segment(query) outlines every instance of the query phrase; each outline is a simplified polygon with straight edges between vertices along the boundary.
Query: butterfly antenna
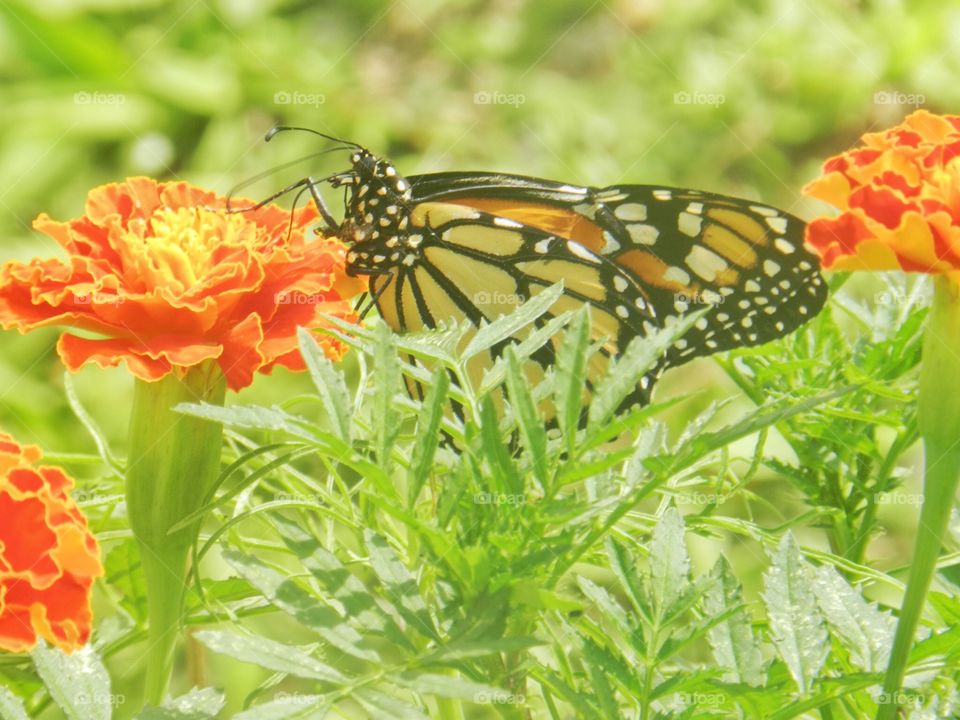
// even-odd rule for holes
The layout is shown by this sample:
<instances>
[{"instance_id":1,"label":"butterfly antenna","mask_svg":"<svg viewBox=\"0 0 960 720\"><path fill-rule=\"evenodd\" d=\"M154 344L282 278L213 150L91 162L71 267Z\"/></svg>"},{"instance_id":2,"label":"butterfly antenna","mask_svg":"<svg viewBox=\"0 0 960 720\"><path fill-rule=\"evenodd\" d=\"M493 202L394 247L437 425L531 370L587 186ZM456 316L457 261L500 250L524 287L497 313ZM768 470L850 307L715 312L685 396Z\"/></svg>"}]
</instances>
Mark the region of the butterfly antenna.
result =
<instances>
[{"instance_id":1,"label":"butterfly antenna","mask_svg":"<svg viewBox=\"0 0 960 720\"><path fill-rule=\"evenodd\" d=\"M359 149L363 148L359 144L320 132L311 128L296 126L275 126L269 130L265 136L265 141L270 142L279 132L296 131L307 132L337 143L341 143L349 148Z\"/></svg>"}]
</instances>

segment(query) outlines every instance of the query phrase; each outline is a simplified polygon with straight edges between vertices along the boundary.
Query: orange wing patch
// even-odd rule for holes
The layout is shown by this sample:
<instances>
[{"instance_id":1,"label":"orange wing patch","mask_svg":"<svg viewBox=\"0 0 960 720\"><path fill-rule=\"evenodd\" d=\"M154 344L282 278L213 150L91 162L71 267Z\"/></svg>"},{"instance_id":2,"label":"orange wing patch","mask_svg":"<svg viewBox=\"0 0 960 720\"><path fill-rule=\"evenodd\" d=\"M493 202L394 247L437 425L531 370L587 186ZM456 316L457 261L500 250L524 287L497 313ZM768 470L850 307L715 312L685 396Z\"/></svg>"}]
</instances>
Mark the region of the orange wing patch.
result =
<instances>
[{"instance_id":1,"label":"orange wing patch","mask_svg":"<svg viewBox=\"0 0 960 720\"><path fill-rule=\"evenodd\" d=\"M587 218L570 209L542 204L505 199L464 197L451 199L447 202L463 205L498 216L508 218L524 224L567 239L576 241L593 252L599 254L605 244L601 229Z\"/></svg>"},{"instance_id":2,"label":"orange wing patch","mask_svg":"<svg viewBox=\"0 0 960 720\"><path fill-rule=\"evenodd\" d=\"M693 295L699 290L699 286L691 281L689 272L682 268L669 266L661 259L650 253L634 249L621 254L616 259L617 264L629 270L644 283L651 286L663 288L673 292L678 292Z\"/></svg>"}]
</instances>

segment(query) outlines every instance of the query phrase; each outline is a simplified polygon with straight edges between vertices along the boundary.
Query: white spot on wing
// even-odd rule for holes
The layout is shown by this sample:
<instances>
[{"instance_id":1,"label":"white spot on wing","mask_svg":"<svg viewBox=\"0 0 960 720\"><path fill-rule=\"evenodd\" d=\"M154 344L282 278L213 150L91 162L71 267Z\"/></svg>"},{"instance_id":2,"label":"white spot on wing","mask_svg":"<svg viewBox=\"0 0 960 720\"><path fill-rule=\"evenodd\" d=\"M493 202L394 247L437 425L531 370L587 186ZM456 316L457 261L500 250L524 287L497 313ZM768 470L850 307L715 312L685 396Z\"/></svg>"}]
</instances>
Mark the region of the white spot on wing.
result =
<instances>
[{"instance_id":1,"label":"white spot on wing","mask_svg":"<svg viewBox=\"0 0 960 720\"><path fill-rule=\"evenodd\" d=\"M786 255L789 255L794 253L797 248L782 237L777 237L774 242L775 247L782 253Z\"/></svg>"},{"instance_id":2,"label":"white spot on wing","mask_svg":"<svg viewBox=\"0 0 960 720\"><path fill-rule=\"evenodd\" d=\"M721 257L707 248L698 245L693 247L685 259L686 265L695 273L708 282L712 282L716 278L716 274L727 267L727 262Z\"/></svg>"},{"instance_id":3,"label":"white spot on wing","mask_svg":"<svg viewBox=\"0 0 960 720\"><path fill-rule=\"evenodd\" d=\"M646 205L639 203L625 203L618 206L614 209L614 215L621 220L631 222L645 221L647 218L647 209Z\"/></svg>"},{"instance_id":4,"label":"white spot on wing","mask_svg":"<svg viewBox=\"0 0 960 720\"><path fill-rule=\"evenodd\" d=\"M688 285L690 282L690 277L688 273L680 267L674 266L670 266L664 273L663 278L667 281L671 281L679 283L683 285Z\"/></svg>"},{"instance_id":5,"label":"white spot on wing","mask_svg":"<svg viewBox=\"0 0 960 720\"><path fill-rule=\"evenodd\" d=\"M523 224L509 218L501 217L498 216L493 219L493 223L501 227L510 228L519 228L523 227Z\"/></svg>"},{"instance_id":6,"label":"white spot on wing","mask_svg":"<svg viewBox=\"0 0 960 720\"><path fill-rule=\"evenodd\" d=\"M678 216L678 228L680 232L691 237L695 237L700 234L702 223L702 217L686 212L681 212Z\"/></svg>"},{"instance_id":7,"label":"white spot on wing","mask_svg":"<svg viewBox=\"0 0 960 720\"><path fill-rule=\"evenodd\" d=\"M767 217L766 220L767 225L778 234L782 234L786 232L787 226L787 219L781 216L774 217Z\"/></svg>"},{"instance_id":8,"label":"white spot on wing","mask_svg":"<svg viewBox=\"0 0 960 720\"><path fill-rule=\"evenodd\" d=\"M763 266L764 273L768 276L771 277L775 276L781 269L780 265L775 262L768 259L764 261Z\"/></svg>"},{"instance_id":9,"label":"white spot on wing","mask_svg":"<svg viewBox=\"0 0 960 720\"><path fill-rule=\"evenodd\" d=\"M574 241L568 241L567 246L571 253L583 259L593 263L599 263L600 259L586 248L582 245Z\"/></svg>"},{"instance_id":10,"label":"white spot on wing","mask_svg":"<svg viewBox=\"0 0 960 720\"><path fill-rule=\"evenodd\" d=\"M644 245L652 245L656 243L659 235L659 230L653 225L635 223L627 225L627 229L630 236L634 243Z\"/></svg>"}]
</instances>

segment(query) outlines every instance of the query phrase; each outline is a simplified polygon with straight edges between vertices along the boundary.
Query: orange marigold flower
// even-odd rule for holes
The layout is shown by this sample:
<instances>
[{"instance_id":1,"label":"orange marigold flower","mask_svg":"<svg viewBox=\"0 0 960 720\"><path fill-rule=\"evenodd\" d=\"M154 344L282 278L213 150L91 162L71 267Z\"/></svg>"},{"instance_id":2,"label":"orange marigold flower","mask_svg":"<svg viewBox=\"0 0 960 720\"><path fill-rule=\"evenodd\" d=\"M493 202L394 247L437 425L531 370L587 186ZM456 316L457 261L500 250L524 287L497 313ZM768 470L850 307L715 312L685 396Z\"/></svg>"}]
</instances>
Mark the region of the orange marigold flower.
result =
<instances>
[{"instance_id":1,"label":"orange marigold flower","mask_svg":"<svg viewBox=\"0 0 960 720\"><path fill-rule=\"evenodd\" d=\"M0 581L0 649L15 652L29 651L36 643L38 636L70 652L89 640L92 619L90 596L93 579L103 574L97 542L87 525L87 520L68 493L74 482L56 467L34 466L40 457L39 449L32 446L21 447L7 434L0 432Z\"/></svg>"},{"instance_id":2,"label":"orange marigold flower","mask_svg":"<svg viewBox=\"0 0 960 720\"><path fill-rule=\"evenodd\" d=\"M148 178L131 178L90 191L83 217L64 223L40 214L33 226L56 240L68 254L67 262L56 259L11 262L0 269L0 325L25 332L41 326L62 325L85 331L84 335L66 333L56 347L67 368L74 372L90 361L104 368L124 362L135 377L155 382L176 368L188 368L215 358L232 390L250 385L257 371L269 372L277 364L296 370L305 369L297 347L296 327L318 327L323 313L355 321L349 299L365 288L361 280L344 276L344 247L337 239L307 237L305 229L319 218L312 204L296 212L292 214L274 204L246 213L224 213L226 199L183 182L160 183ZM346 348L328 336L319 339L329 357L338 358ZM253 203L236 199L239 208Z\"/></svg>"},{"instance_id":3,"label":"orange marigold flower","mask_svg":"<svg viewBox=\"0 0 960 720\"><path fill-rule=\"evenodd\" d=\"M806 240L822 257L824 269L847 270L899 270L930 273L946 273L960 268L960 116L940 116L921 110L911 114L899 125L886 131L863 135L863 146L829 159L824 165L824 175L804 187L804 193L833 205L842 211L838 217L817 219L807 226Z\"/></svg>"}]
</instances>

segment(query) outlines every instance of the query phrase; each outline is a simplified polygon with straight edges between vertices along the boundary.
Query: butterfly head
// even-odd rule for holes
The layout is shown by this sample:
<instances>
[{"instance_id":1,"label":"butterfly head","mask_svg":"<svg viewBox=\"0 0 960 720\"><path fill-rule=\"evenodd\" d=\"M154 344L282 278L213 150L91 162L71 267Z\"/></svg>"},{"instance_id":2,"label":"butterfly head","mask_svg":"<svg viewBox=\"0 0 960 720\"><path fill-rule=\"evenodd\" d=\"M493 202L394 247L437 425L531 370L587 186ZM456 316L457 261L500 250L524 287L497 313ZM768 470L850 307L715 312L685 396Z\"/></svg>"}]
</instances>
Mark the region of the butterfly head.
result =
<instances>
[{"instance_id":1,"label":"butterfly head","mask_svg":"<svg viewBox=\"0 0 960 720\"><path fill-rule=\"evenodd\" d=\"M340 229L340 239L352 246L348 258L348 274L375 274L401 259L407 253L403 242L407 235L412 202L412 192L409 183L389 161L377 157L365 149L359 148L351 154L352 170L335 178L334 186L344 185L348 188L346 217Z\"/></svg>"}]
</instances>

